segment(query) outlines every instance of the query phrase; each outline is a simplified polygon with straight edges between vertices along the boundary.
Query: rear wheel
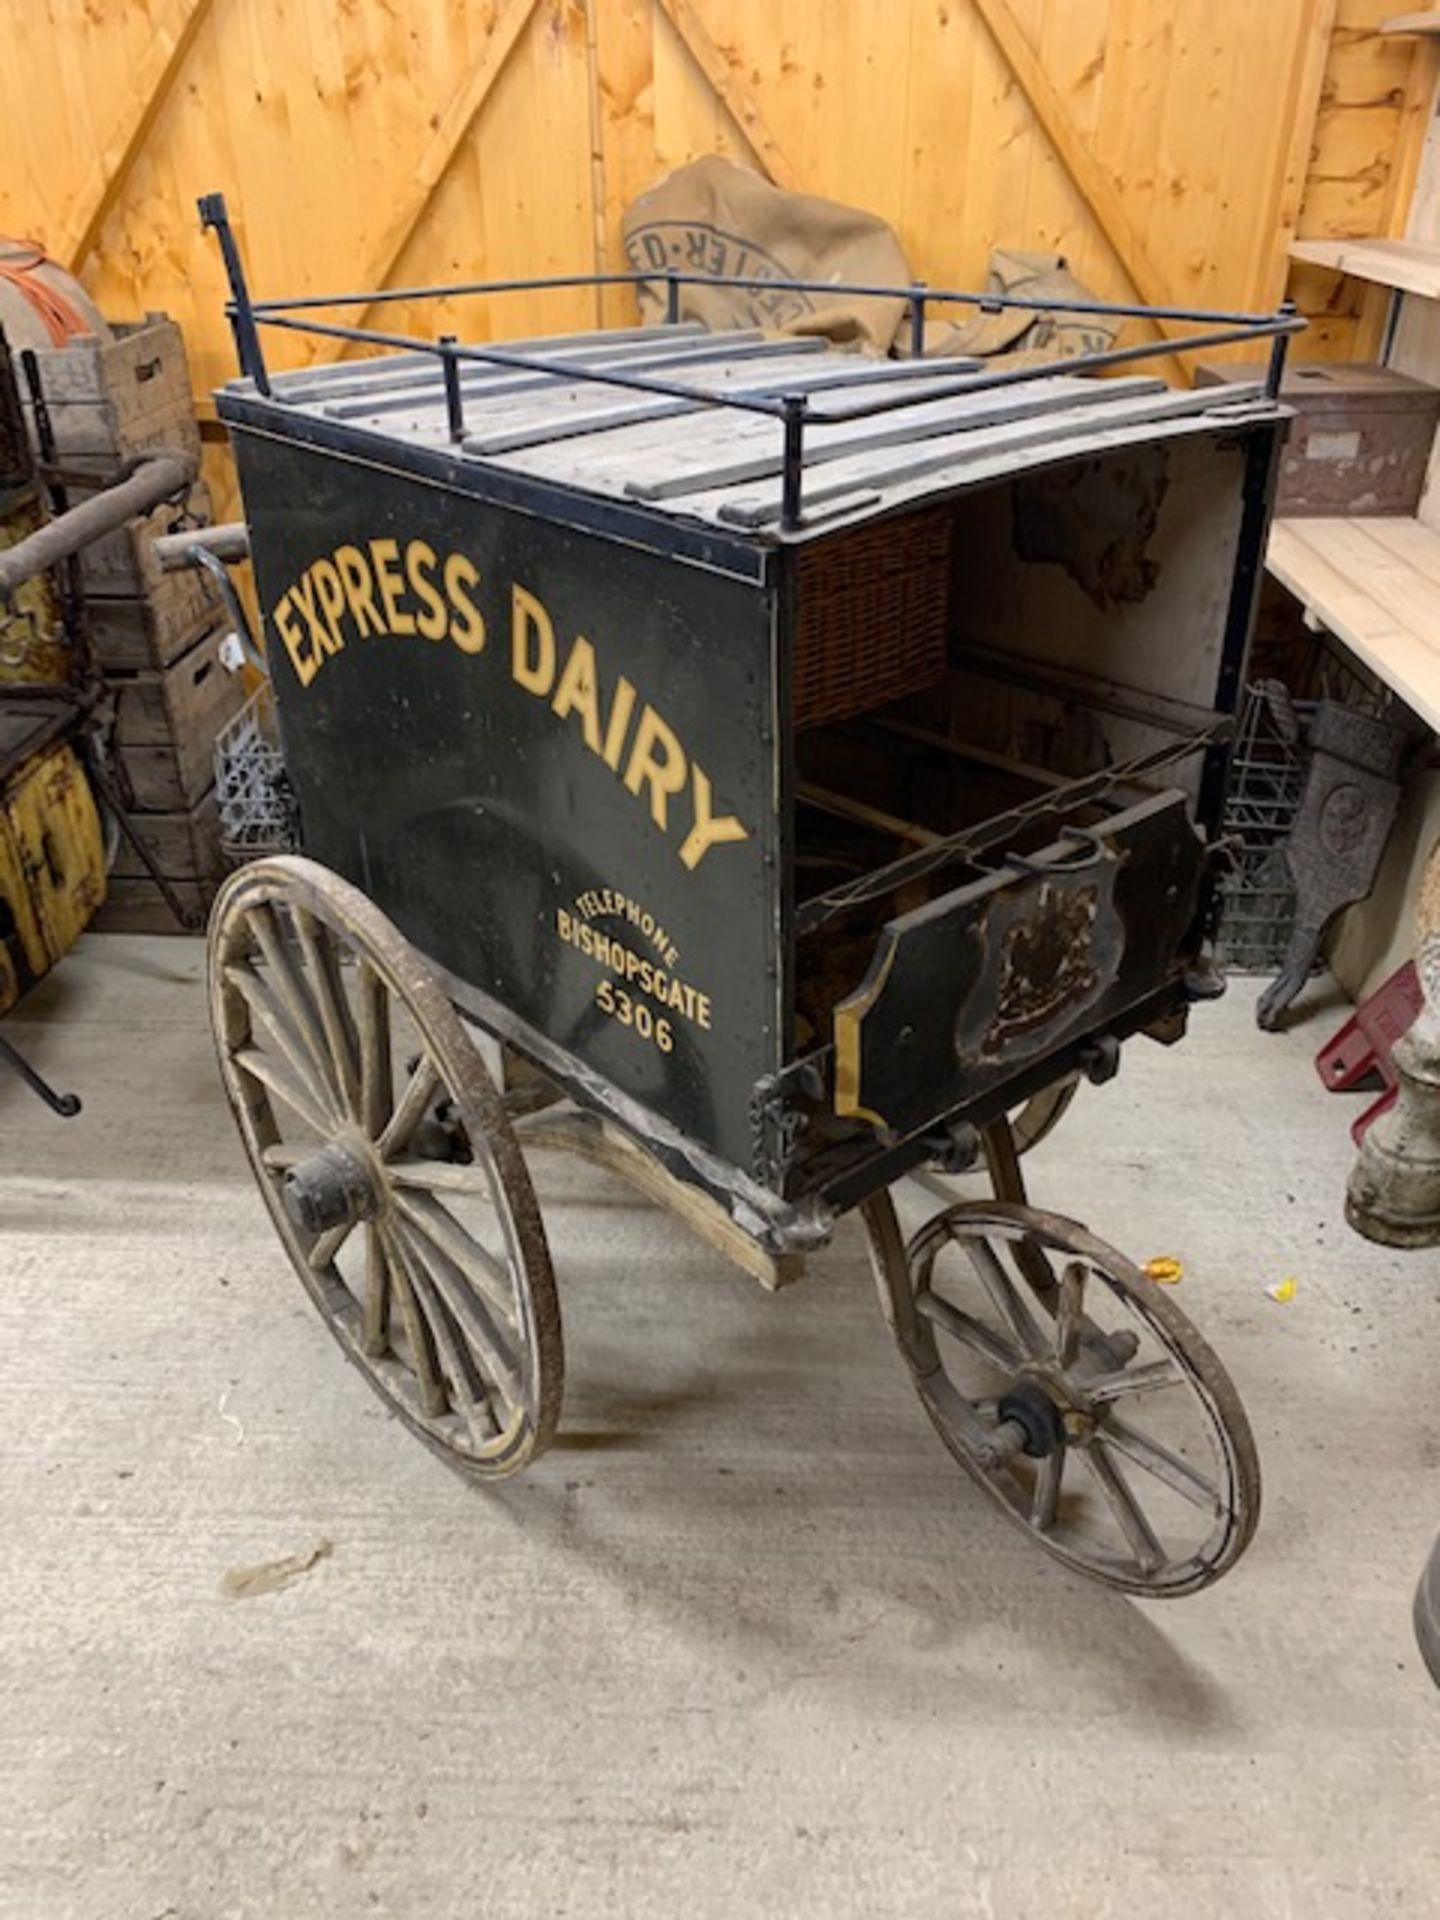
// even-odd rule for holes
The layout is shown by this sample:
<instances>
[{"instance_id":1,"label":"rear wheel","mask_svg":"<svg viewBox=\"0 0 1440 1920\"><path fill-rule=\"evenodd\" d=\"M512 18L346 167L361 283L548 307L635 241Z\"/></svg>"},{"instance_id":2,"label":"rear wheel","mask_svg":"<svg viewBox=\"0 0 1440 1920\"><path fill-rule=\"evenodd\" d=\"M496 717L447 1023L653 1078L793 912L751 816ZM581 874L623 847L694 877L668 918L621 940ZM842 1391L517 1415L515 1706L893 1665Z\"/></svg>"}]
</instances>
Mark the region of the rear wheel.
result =
<instances>
[{"instance_id":1,"label":"rear wheel","mask_svg":"<svg viewBox=\"0 0 1440 1920\"><path fill-rule=\"evenodd\" d=\"M258 1184L291 1263L332 1334L379 1395L450 1466L472 1478L499 1478L520 1470L552 1437L562 1396L563 1356L558 1299L536 1198L501 1098L452 1005L414 949L363 893L315 862L288 855L259 861L232 876L216 901L209 938L211 1014L222 1079Z\"/></svg>"},{"instance_id":2,"label":"rear wheel","mask_svg":"<svg viewBox=\"0 0 1440 1920\"><path fill-rule=\"evenodd\" d=\"M1036 1544L1077 1571L1128 1593L1165 1598L1193 1593L1221 1577L1242 1553L1258 1522L1261 1483L1253 1439L1236 1391L1214 1353L1163 1289L1076 1222L1026 1207L993 1202L953 1206L932 1217L905 1246L888 1194L866 1203L865 1216L883 1304L925 1409L953 1456Z\"/></svg>"}]
</instances>

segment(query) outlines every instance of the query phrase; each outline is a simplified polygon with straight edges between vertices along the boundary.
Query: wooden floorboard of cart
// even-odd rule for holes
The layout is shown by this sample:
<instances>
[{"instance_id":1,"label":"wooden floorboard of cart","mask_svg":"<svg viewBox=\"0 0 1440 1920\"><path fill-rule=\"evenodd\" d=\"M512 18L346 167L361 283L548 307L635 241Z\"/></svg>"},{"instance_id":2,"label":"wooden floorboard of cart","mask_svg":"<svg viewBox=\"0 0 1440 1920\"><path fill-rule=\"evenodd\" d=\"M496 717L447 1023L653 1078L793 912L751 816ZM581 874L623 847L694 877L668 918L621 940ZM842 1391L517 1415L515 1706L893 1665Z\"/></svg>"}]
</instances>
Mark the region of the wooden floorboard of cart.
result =
<instances>
[{"instance_id":1,"label":"wooden floorboard of cart","mask_svg":"<svg viewBox=\"0 0 1440 1920\"><path fill-rule=\"evenodd\" d=\"M1267 560L1269 570L1311 613L1435 729L1440 730L1440 535L1410 518L1361 518L1277 519L1272 530Z\"/></svg>"}]
</instances>

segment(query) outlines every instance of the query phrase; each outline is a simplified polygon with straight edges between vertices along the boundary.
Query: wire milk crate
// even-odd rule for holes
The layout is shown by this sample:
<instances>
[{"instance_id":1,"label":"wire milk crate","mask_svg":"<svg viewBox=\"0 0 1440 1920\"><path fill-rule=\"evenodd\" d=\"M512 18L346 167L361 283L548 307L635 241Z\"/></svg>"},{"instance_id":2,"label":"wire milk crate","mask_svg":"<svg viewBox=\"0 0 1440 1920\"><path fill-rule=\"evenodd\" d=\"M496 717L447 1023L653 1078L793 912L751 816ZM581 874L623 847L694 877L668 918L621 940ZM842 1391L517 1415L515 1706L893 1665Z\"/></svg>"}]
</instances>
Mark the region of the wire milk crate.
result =
<instances>
[{"instance_id":1,"label":"wire milk crate","mask_svg":"<svg viewBox=\"0 0 1440 1920\"><path fill-rule=\"evenodd\" d=\"M1303 725L1317 703L1293 700L1281 682L1266 679L1246 690L1232 761L1231 782L1223 823L1234 866L1225 883L1218 943L1220 958L1234 973L1269 976L1279 967L1287 948L1295 909L1295 886L1284 851L1300 807L1306 772Z\"/></svg>"},{"instance_id":2,"label":"wire milk crate","mask_svg":"<svg viewBox=\"0 0 1440 1920\"><path fill-rule=\"evenodd\" d=\"M299 845L298 821L294 793L285 766L279 741L272 688L268 681L261 684L236 715L217 735L214 758L222 853L234 865L268 854L292 851Z\"/></svg>"}]
</instances>

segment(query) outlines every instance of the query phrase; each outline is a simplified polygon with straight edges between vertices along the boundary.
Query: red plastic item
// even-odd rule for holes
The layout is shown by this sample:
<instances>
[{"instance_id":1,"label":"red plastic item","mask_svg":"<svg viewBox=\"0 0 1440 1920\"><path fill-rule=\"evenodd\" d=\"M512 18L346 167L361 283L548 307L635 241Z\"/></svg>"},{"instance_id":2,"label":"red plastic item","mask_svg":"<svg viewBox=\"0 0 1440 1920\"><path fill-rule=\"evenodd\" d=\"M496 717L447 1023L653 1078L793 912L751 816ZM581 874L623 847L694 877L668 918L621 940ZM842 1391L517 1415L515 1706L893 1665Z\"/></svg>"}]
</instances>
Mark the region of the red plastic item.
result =
<instances>
[{"instance_id":1,"label":"red plastic item","mask_svg":"<svg viewBox=\"0 0 1440 1920\"><path fill-rule=\"evenodd\" d=\"M1315 1064L1321 1081L1333 1091L1353 1090L1370 1075L1378 1075L1386 1090L1357 1116L1351 1126L1352 1139L1358 1146L1371 1122L1394 1103L1397 1077L1392 1058L1394 1045L1414 1023L1423 1003L1415 964L1411 960L1390 976L1375 992L1358 1005L1353 1014L1317 1054Z\"/></svg>"}]
</instances>

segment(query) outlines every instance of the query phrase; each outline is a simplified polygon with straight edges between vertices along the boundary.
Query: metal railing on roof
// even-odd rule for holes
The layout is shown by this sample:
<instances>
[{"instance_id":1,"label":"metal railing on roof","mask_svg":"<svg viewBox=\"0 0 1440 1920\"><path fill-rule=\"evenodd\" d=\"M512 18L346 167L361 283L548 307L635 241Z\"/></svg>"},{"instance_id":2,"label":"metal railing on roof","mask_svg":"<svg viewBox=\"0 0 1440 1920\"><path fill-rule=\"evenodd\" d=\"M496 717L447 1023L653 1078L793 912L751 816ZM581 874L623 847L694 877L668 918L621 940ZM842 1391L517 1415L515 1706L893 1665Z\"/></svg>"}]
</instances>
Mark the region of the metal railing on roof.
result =
<instances>
[{"instance_id":1,"label":"metal railing on roof","mask_svg":"<svg viewBox=\"0 0 1440 1920\"><path fill-rule=\"evenodd\" d=\"M782 429L781 527L790 532L803 522L804 433L808 426L834 426L935 402L1066 375L1084 374L1231 345L1269 342L1266 393L1272 400L1279 396L1289 338L1306 325L1288 299L1271 314L1079 300L1069 301L935 287L922 282L898 285L710 274L673 269L467 282L256 301L252 299L222 193L212 193L198 200L202 227L217 232L232 292L227 306L241 371L265 397L276 398L260 341L261 327L435 357L443 384L449 437L458 446L467 432L460 368L471 365L533 373L774 418ZM901 300L909 307L911 354L919 358L929 309L960 305L988 315L1019 311L1199 325L1207 331L1127 346L1099 349L1053 361L959 373L951 381L844 404L816 406L806 391L723 393L676 380L548 358L542 353L463 344L451 334L436 339L303 317L318 310L506 294L628 286L664 289L666 324L679 323L681 290L694 285L760 291Z\"/></svg>"}]
</instances>

